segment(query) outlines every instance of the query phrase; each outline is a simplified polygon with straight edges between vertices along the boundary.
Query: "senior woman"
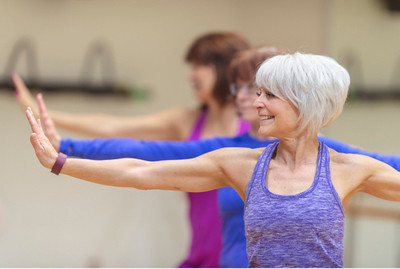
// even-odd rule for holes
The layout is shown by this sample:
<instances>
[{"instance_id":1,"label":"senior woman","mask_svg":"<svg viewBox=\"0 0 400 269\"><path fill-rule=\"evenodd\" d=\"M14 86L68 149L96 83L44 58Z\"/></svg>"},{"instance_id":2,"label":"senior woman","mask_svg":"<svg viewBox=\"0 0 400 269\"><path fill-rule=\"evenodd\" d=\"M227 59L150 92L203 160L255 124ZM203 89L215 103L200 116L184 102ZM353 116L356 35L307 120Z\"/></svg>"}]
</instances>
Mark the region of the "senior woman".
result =
<instances>
[{"instance_id":1,"label":"senior woman","mask_svg":"<svg viewBox=\"0 0 400 269\"><path fill-rule=\"evenodd\" d=\"M227 186L234 188L245 203L245 218L248 255L251 267L342 267L344 211L348 202L355 193L362 191L387 200L400 201L400 174L393 168L369 157L353 154L342 154L328 148L317 136L319 129L333 121L341 112L347 95L349 80L348 72L329 57L297 53L276 56L262 64L257 74L257 83L260 87L260 95L254 104L258 111L260 122L259 134L280 139L263 149L231 148L217 150L193 159L170 161L152 162L130 159L99 161L75 159L65 159L55 151L28 108L27 115L33 131L31 138L36 154L43 166L79 178L101 184L146 189L159 189L189 191L205 191Z\"/></svg>"}]
</instances>

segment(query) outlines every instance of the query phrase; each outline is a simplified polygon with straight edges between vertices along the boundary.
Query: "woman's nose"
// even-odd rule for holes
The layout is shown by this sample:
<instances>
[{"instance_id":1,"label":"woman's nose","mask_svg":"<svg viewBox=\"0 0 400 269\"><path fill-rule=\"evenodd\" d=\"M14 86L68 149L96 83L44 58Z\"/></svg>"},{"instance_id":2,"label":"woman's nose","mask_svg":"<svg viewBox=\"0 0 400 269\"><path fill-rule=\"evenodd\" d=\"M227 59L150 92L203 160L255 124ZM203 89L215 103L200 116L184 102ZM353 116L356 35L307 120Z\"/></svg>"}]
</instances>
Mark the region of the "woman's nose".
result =
<instances>
[{"instance_id":1,"label":"woman's nose","mask_svg":"<svg viewBox=\"0 0 400 269\"><path fill-rule=\"evenodd\" d=\"M264 107L264 103L260 100L261 96L257 96L259 97L253 102L253 106L256 110L257 109Z\"/></svg>"},{"instance_id":2,"label":"woman's nose","mask_svg":"<svg viewBox=\"0 0 400 269\"><path fill-rule=\"evenodd\" d=\"M238 99L242 99L246 98L248 94L246 89L242 89L244 88L242 87L238 89L237 92L236 96Z\"/></svg>"}]
</instances>

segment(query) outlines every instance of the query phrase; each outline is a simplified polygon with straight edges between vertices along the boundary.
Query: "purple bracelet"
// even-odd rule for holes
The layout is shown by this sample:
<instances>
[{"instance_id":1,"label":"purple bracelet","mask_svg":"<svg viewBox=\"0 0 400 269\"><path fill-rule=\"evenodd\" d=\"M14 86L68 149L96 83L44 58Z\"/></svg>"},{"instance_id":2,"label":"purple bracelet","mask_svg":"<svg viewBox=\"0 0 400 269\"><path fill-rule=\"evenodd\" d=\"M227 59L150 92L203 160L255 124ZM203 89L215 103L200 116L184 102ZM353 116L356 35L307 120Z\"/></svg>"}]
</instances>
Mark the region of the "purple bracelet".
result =
<instances>
[{"instance_id":1,"label":"purple bracelet","mask_svg":"<svg viewBox=\"0 0 400 269\"><path fill-rule=\"evenodd\" d=\"M51 170L51 172L57 175L59 175L60 172L67 158L67 154L66 156L65 154L60 152Z\"/></svg>"}]
</instances>

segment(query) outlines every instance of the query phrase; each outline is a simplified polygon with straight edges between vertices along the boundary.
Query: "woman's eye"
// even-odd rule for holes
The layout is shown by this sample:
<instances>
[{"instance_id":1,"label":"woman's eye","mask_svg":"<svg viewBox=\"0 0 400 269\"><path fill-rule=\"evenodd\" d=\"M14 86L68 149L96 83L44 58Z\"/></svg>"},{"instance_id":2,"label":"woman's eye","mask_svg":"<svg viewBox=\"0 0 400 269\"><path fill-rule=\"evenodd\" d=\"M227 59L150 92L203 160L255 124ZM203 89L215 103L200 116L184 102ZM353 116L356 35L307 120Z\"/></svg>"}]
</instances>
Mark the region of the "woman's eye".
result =
<instances>
[{"instance_id":1,"label":"woman's eye","mask_svg":"<svg viewBox=\"0 0 400 269\"><path fill-rule=\"evenodd\" d=\"M275 97L276 96L271 93L266 93L267 96L273 98L271 97Z\"/></svg>"},{"instance_id":2,"label":"woman's eye","mask_svg":"<svg viewBox=\"0 0 400 269\"><path fill-rule=\"evenodd\" d=\"M261 92L256 92L256 94L258 97L261 96Z\"/></svg>"}]
</instances>

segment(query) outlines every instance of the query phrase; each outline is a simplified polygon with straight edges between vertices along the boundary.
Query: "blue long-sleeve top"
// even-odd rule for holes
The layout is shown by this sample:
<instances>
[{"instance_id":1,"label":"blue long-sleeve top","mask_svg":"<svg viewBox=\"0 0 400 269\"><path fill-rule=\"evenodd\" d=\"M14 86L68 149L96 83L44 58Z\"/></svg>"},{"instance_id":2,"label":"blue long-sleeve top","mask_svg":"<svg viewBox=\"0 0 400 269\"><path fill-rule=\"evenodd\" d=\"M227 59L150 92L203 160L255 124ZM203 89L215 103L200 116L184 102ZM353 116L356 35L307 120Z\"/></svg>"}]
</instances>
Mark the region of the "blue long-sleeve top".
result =
<instances>
[{"instance_id":1,"label":"blue long-sleeve top","mask_svg":"<svg viewBox=\"0 0 400 269\"><path fill-rule=\"evenodd\" d=\"M151 161L182 159L193 158L208 152L225 147L240 147L255 148L264 147L273 142L277 141L276 139L266 140L258 140L246 133L236 137L219 137L188 142L156 141L143 141L126 138L119 138L86 140L62 139L60 145L60 151L70 156L98 160L122 158L134 158ZM244 203L238 194L231 187L225 187L218 190L218 202L220 213L223 223L222 231L223 243L220 264L223 267L237 268L242 267L248 267L248 260L246 252L246 243L244 223L243 219ZM379 160L388 164L400 172L400 156L386 155L370 152L354 147L345 144L327 137L320 136L318 140L323 142L329 147L341 153L350 153L366 155Z\"/></svg>"}]
</instances>

